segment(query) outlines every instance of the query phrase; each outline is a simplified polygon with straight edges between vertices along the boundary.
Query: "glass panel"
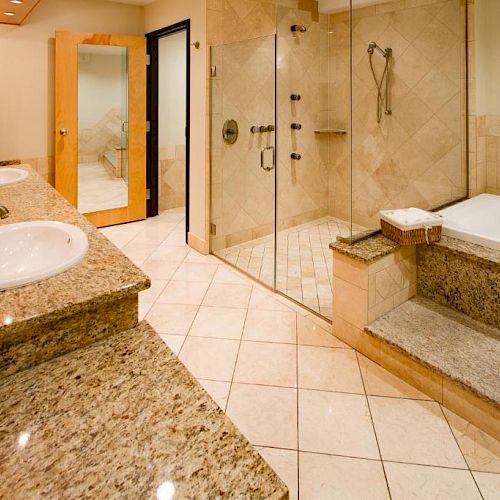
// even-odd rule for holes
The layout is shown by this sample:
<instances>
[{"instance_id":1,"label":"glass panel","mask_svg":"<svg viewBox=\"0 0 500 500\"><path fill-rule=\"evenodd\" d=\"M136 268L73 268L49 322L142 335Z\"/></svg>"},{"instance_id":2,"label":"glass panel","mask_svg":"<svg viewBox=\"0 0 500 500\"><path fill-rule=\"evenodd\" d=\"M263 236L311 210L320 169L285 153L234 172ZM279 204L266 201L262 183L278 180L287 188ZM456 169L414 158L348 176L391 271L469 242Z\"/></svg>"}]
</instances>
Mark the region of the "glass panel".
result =
<instances>
[{"instance_id":1,"label":"glass panel","mask_svg":"<svg viewBox=\"0 0 500 500\"><path fill-rule=\"evenodd\" d=\"M352 58L353 116L352 167L353 189L353 227L379 228L379 210L411 207L433 209L467 195L467 175L465 105L466 100L464 55L465 43L465 2L447 0L439 2L391 2L389 16L386 8L354 8L353 13L353 53Z\"/></svg>"},{"instance_id":2,"label":"glass panel","mask_svg":"<svg viewBox=\"0 0 500 500\"><path fill-rule=\"evenodd\" d=\"M81 44L78 47L78 208L81 213L87 213L128 206L128 51L126 47Z\"/></svg>"},{"instance_id":3,"label":"glass panel","mask_svg":"<svg viewBox=\"0 0 500 500\"><path fill-rule=\"evenodd\" d=\"M212 227L211 246L212 252L269 286L274 286L275 164L275 35L215 47L211 49L211 66L216 68L216 76L211 77L212 121L211 155L212 175L211 219Z\"/></svg>"},{"instance_id":4,"label":"glass panel","mask_svg":"<svg viewBox=\"0 0 500 500\"><path fill-rule=\"evenodd\" d=\"M329 245L338 235L349 236L350 232L350 35L349 2L313 2L300 2L292 7L289 1L280 0L278 11L277 69L278 131L276 288L280 291L329 319L332 315L332 257Z\"/></svg>"}]
</instances>

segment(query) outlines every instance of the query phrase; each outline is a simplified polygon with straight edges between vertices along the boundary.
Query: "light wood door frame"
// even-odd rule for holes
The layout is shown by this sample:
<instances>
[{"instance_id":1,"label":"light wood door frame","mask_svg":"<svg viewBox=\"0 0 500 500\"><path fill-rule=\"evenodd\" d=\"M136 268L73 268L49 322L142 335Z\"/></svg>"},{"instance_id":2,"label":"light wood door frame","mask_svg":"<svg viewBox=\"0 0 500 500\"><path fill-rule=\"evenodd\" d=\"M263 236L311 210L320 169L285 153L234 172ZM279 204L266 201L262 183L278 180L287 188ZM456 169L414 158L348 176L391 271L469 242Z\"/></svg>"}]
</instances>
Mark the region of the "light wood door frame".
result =
<instances>
[{"instance_id":1,"label":"light wood door frame","mask_svg":"<svg viewBox=\"0 0 500 500\"><path fill-rule=\"evenodd\" d=\"M92 223L99 227L145 219L146 215L146 37L136 36L67 32L56 32L55 57L55 187L73 206L77 207L78 195L78 44L87 44L128 47L128 52L128 176L128 206L84 214ZM67 135L61 135L61 129L66 129Z\"/></svg>"}]
</instances>

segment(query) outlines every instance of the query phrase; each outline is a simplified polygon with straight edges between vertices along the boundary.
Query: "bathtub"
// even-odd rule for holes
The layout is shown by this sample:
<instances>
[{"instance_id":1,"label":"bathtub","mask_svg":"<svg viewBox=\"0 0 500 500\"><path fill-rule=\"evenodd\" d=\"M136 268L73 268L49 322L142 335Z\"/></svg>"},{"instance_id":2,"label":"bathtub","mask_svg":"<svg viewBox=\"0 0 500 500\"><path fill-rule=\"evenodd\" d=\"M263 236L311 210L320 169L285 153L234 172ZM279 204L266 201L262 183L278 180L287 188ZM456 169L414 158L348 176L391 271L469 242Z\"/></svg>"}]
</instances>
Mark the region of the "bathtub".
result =
<instances>
[{"instance_id":1,"label":"bathtub","mask_svg":"<svg viewBox=\"0 0 500 500\"><path fill-rule=\"evenodd\" d=\"M489 194L481 194L477 196L444 209L439 212L444 218L443 225L443 234L452 237L487 247L500 250L500 196Z\"/></svg>"}]
</instances>

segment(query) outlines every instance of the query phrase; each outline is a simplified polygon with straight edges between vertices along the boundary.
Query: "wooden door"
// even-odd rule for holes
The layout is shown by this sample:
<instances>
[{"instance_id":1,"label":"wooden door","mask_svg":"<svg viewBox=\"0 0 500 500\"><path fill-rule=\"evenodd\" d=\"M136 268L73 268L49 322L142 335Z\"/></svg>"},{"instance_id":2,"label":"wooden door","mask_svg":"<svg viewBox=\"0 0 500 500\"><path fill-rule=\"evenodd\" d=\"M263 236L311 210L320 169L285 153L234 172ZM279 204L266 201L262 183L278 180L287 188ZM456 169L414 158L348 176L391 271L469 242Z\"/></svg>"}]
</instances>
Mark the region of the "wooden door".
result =
<instances>
[{"instance_id":1,"label":"wooden door","mask_svg":"<svg viewBox=\"0 0 500 500\"><path fill-rule=\"evenodd\" d=\"M146 38L137 36L66 32L56 32L55 59L55 185L57 190L92 222L99 227L144 219L146 215Z\"/></svg>"}]
</instances>

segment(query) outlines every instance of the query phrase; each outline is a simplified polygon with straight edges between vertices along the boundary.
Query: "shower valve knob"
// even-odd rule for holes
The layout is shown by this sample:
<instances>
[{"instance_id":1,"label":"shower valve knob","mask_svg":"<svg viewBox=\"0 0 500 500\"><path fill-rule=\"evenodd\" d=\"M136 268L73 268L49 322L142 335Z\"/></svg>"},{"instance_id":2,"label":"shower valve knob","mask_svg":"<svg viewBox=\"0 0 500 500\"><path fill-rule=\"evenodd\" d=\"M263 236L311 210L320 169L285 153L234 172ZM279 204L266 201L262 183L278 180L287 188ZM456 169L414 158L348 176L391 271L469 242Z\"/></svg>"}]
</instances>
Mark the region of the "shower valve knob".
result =
<instances>
[{"instance_id":1,"label":"shower valve knob","mask_svg":"<svg viewBox=\"0 0 500 500\"><path fill-rule=\"evenodd\" d=\"M275 126L271 124L272 125L268 125L267 127L267 131L270 132L276 131L275 130Z\"/></svg>"},{"instance_id":2,"label":"shower valve knob","mask_svg":"<svg viewBox=\"0 0 500 500\"><path fill-rule=\"evenodd\" d=\"M297 123L292 123L291 125L291 129L296 130L301 130L302 126L301 124Z\"/></svg>"},{"instance_id":3,"label":"shower valve knob","mask_svg":"<svg viewBox=\"0 0 500 500\"><path fill-rule=\"evenodd\" d=\"M267 126L260 126L259 131L262 133L264 133L268 131L268 130Z\"/></svg>"},{"instance_id":4,"label":"shower valve knob","mask_svg":"<svg viewBox=\"0 0 500 500\"><path fill-rule=\"evenodd\" d=\"M254 133L259 133L260 131L259 127L255 126L252 126L250 130L252 132L250 133L256 134Z\"/></svg>"},{"instance_id":5,"label":"shower valve knob","mask_svg":"<svg viewBox=\"0 0 500 500\"><path fill-rule=\"evenodd\" d=\"M297 94L292 94L290 97L292 101L300 101L301 99L301 95Z\"/></svg>"},{"instance_id":6,"label":"shower valve knob","mask_svg":"<svg viewBox=\"0 0 500 500\"><path fill-rule=\"evenodd\" d=\"M297 153L292 153L291 155L291 159L295 160L299 160L301 159L301 155Z\"/></svg>"}]
</instances>

